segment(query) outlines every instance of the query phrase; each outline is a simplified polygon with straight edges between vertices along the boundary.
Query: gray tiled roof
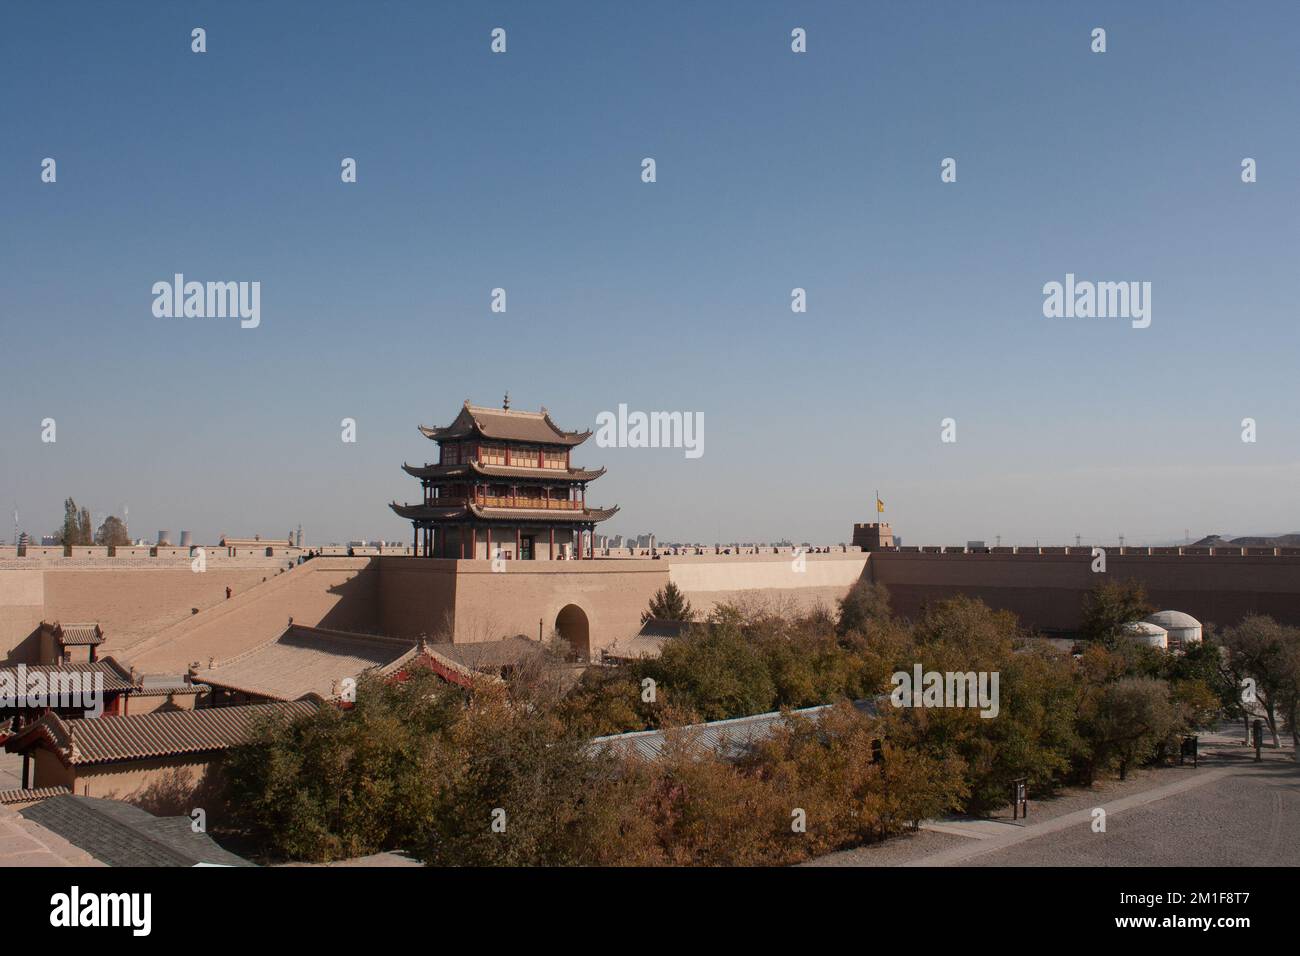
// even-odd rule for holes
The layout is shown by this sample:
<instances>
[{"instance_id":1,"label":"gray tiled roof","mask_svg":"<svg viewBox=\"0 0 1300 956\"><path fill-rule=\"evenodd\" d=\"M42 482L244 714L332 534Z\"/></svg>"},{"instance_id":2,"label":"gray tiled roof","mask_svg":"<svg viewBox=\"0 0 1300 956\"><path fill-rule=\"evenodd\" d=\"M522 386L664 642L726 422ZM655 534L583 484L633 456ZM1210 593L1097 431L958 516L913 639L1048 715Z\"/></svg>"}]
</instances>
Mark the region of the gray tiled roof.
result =
<instances>
[{"instance_id":1,"label":"gray tiled roof","mask_svg":"<svg viewBox=\"0 0 1300 956\"><path fill-rule=\"evenodd\" d=\"M547 653L538 642L519 636L514 636L495 641L431 644L430 649L471 670L485 669L491 671L510 666L518 666L527 661L545 657Z\"/></svg>"},{"instance_id":2,"label":"gray tiled roof","mask_svg":"<svg viewBox=\"0 0 1300 956\"><path fill-rule=\"evenodd\" d=\"M111 656L98 661L90 662L46 664L21 664L27 674L44 674L47 682L60 675L67 676L78 674L93 680L93 675L97 674L102 675L104 690L108 692L129 692L136 686L130 672L117 663ZM17 686L18 665L0 668L0 672L8 673Z\"/></svg>"},{"instance_id":3,"label":"gray tiled roof","mask_svg":"<svg viewBox=\"0 0 1300 956\"><path fill-rule=\"evenodd\" d=\"M82 624L59 624L56 631L61 643L65 646L101 645L105 639L97 623L86 623Z\"/></svg>"},{"instance_id":4,"label":"gray tiled roof","mask_svg":"<svg viewBox=\"0 0 1300 956\"><path fill-rule=\"evenodd\" d=\"M338 698L342 681L376 668L383 673L414 656L418 647L414 641L380 636L293 625L275 639L210 668L196 670L194 679L213 686L235 690L275 700L295 700L314 694L323 699Z\"/></svg>"},{"instance_id":5,"label":"gray tiled roof","mask_svg":"<svg viewBox=\"0 0 1300 956\"><path fill-rule=\"evenodd\" d=\"M620 639L604 649L604 659L627 660L659 657L664 644L670 640L682 638L693 627L708 628L708 624L685 621L652 618L644 622L637 633Z\"/></svg>"},{"instance_id":6,"label":"gray tiled roof","mask_svg":"<svg viewBox=\"0 0 1300 956\"><path fill-rule=\"evenodd\" d=\"M157 817L138 807L119 801L68 794L52 797L19 812L23 817L37 823L110 866L189 867L199 864L234 866L252 866L250 862L223 849L205 833L194 833L190 817Z\"/></svg>"},{"instance_id":7,"label":"gray tiled roof","mask_svg":"<svg viewBox=\"0 0 1300 956\"><path fill-rule=\"evenodd\" d=\"M57 753L67 766L220 751L244 743L262 721L270 719L288 722L313 712L317 705L308 701L260 704L86 719L78 718L66 720L50 712L5 741L8 752L26 752L36 746L45 746Z\"/></svg>"},{"instance_id":8,"label":"gray tiled roof","mask_svg":"<svg viewBox=\"0 0 1300 956\"><path fill-rule=\"evenodd\" d=\"M698 749L713 752L727 760L737 760L749 752L754 745L771 736L785 718L786 713L778 711L744 717L685 726L674 731L642 731L595 738L588 743L589 750L597 751L604 747L625 756L636 756L646 760L659 759L667 746L669 733L680 733ZM829 704L789 711L788 715L815 718L835 705ZM874 713L875 701L854 701L854 708L867 713Z\"/></svg>"}]
</instances>

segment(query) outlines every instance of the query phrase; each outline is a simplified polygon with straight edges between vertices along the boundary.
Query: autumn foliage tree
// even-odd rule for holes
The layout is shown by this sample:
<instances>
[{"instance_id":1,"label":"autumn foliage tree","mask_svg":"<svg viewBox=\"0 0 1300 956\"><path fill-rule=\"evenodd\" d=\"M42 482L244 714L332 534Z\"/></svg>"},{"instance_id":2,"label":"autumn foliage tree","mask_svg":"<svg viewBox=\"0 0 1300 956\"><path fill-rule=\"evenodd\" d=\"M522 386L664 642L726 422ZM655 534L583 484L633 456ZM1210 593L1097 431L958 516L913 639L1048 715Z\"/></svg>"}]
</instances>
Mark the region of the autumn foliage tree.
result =
<instances>
[{"instance_id":1,"label":"autumn foliage tree","mask_svg":"<svg viewBox=\"0 0 1300 956\"><path fill-rule=\"evenodd\" d=\"M467 693L417 668L402 683L362 678L354 706L327 706L287 726L271 725L226 758L229 809L220 822L270 859L330 860L397 848L436 865L765 865L789 863L884 837L954 811L986 813L1005 805L1010 780L1027 776L1033 794L1162 758L1180 733L1213 719L1220 701L1211 656L1179 660L1125 643L1092 642L1078 660L1021 629L1015 618L964 596L934 603L913 623L891 617L883 591L861 585L834 616L825 611L721 605L650 659L588 670L573 687L523 667L505 681L486 681ZM893 674L921 670L997 678L997 706L895 707L888 692ZM1257 672L1279 658L1269 690L1281 715L1289 714L1285 665L1270 647L1289 648L1287 635L1256 621L1228 643ZM717 726L705 737L695 724L779 710L765 737L717 745ZM663 731L662 753L651 759L592 738L653 727ZM1099 599L1097 620L1120 620L1139 608L1133 595ZM812 715L790 711L825 704Z\"/></svg>"}]
</instances>

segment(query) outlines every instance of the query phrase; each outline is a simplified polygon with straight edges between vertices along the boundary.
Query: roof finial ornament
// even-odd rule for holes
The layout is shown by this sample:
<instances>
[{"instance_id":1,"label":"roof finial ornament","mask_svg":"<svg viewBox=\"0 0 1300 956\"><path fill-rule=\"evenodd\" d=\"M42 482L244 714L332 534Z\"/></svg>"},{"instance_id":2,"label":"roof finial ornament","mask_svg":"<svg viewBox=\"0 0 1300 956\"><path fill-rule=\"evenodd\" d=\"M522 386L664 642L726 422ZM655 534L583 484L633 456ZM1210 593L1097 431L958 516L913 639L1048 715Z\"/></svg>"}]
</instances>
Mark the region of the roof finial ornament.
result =
<instances>
[{"instance_id":1,"label":"roof finial ornament","mask_svg":"<svg viewBox=\"0 0 1300 956\"><path fill-rule=\"evenodd\" d=\"M510 400L508 390L505 394L503 402L503 410L508 411L510 408Z\"/></svg>"}]
</instances>

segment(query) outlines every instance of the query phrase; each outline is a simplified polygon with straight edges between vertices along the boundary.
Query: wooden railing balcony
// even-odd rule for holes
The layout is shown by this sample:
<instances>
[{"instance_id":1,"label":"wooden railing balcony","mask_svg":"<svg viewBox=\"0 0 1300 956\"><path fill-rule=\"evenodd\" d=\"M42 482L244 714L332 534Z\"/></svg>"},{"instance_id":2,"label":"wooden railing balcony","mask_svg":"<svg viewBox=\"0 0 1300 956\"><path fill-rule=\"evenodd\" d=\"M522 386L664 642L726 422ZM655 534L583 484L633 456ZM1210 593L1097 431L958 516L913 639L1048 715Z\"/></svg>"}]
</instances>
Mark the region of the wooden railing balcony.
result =
<instances>
[{"instance_id":1,"label":"wooden railing balcony","mask_svg":"<svg viewBox=\"0 0 1300 956\"><path fill-rule=\"evenodd\" d=\"M560 472L566 472L568 466L563 462L548 462L541 465L535 458L519 459L512 459L508 464L504 458L485 456L477 460L478 464L486 466L508 467L526 469L531 469L541 472L553 471Z\"/></svg>"},{"instance_id":2,"label":"wooden railing balcony","mask_svg":"<svg viewBox=\"0 0 1300 956\"><path fill-rule=\"evenodd\" d=\"M487 496L478 499L477 503L486 507L513 508L525 508L539 510L581 510L583 503L567 500L562 500L535 498L520 496L515 497L505 496Z\"/></svg>"}]
</instances>

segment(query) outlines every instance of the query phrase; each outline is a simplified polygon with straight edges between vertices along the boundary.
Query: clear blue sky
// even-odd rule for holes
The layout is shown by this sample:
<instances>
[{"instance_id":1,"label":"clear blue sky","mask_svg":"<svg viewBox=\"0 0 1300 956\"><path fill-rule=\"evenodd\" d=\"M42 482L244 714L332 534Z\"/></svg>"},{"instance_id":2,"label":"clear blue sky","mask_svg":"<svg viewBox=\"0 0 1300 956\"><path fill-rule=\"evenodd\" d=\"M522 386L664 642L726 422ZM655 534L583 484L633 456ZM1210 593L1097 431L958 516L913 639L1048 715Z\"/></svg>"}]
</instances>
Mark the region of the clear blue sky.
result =
<instances>
[{"instance_id":1,"label":"clear blue sky","mask_svg":"<svg viewBox=\"0 0 1300 956\"><path fill-rule=\"evenodd\" d=\"M897 531L910 543L1145 539L1300 530L1300 314L1300 5L1205 3L411 3L7 3L0 7L0 315L5 383L0 420L0 502L35 535L55 529L68 494L101 516L129 504L132 533L281 534L301 521L311 542L410 534L385 503L419 496L399 464L433 454L415 425L448 423L464 400L549 408L563 427L590 427L603 409L684 410L705 415L705 454L583 446L579 462L610 467L588 499L624 507L608 531L655 531L664 539L845 539L878 488ZM154 318L150 286L178 271L191 279L261 281L261 328L243 331L235 320ZM1152 327L1138 331L1121 319L1044 319L1042 285L1065 277L1152 282ZM342 157L358 159L358 184L340 183ZM508 30L508 53L489 53L489 31ZM489 312L489 291L507 288L508 313ZM1108 53L1090 53L1090 30L1107 28ZM789 33L806 27L809 53L791 54ZM939 162L957 158L958 183L940 183ZM208 53L190 53L192 27L207 29ZM357 419L358 443L340 442L341 418ZM808 289L809 312L790 312L794 286ZM939 443L942 418L957 419L957 443ZM1242 184L1240 161L1256 158L1260 181ZM1239 440L1245 416L1259 421L1256 445ZM658 183L641 183L640 161L656 158ZM39 181L44 157L57 159L58 183ZM43 418L57 420L57 443L40 443Z\"/></svg>"}]
</instances>

